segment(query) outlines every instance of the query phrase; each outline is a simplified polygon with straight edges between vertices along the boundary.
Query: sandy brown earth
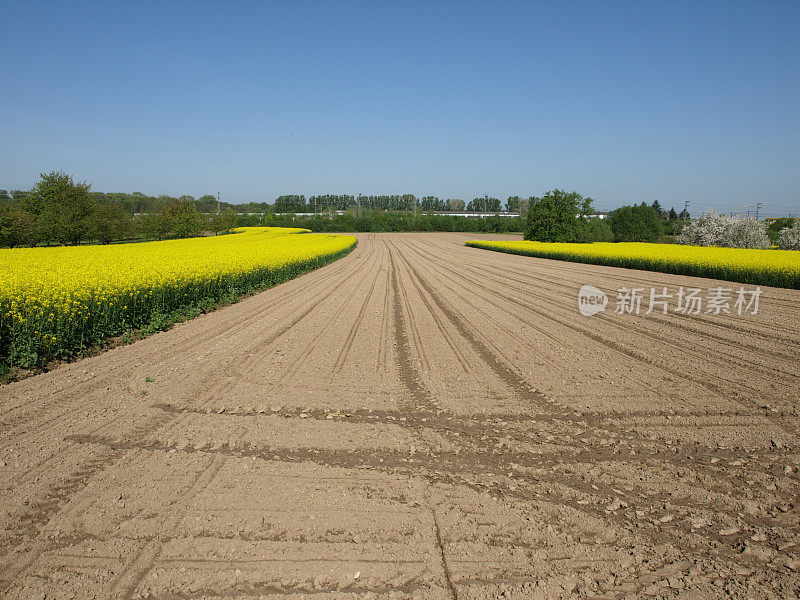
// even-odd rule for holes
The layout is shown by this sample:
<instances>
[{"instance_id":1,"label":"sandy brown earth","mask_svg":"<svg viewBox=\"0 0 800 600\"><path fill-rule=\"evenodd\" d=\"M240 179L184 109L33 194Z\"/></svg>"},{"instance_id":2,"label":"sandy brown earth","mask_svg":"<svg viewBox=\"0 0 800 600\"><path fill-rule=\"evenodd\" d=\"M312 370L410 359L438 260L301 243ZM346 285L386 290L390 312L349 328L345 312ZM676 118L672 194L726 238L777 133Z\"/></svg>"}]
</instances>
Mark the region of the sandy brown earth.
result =
<instances>
[{"instance_id":1,"label":"sandy brown earth","mask_svg":"<svg viewBox=\"0 0 800 600\"><path fill-rule=\"evenodd\" d=\"M610 311L588 318L577 313L577 289L585 283L608 289L720 285L708 280L507 255L463 247L466 234L364 234L355 252L334 264L143 341L0 389L0 596L7 598L547 598L794 598L800 594L799 426L800 422L800 292L765 287L758 315L617 315Z\"/></svg>"}]
</instances>

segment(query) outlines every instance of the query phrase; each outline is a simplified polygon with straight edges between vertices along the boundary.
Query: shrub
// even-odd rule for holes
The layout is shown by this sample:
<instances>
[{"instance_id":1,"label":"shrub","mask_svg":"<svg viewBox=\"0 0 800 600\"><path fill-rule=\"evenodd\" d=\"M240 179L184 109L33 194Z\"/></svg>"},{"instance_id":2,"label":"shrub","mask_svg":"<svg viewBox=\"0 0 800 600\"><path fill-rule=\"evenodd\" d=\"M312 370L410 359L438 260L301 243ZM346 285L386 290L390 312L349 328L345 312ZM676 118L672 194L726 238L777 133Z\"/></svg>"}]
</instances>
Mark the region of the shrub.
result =
<instances>
[{"instance_id":1,"label":"shrub","mask_svg":"<svg viewBox=\"0 0 800 600\"><path fill-rule=\"evenodd\" d=\"M663 233L663 220L659 212L654 207L643 205L624 206L617 209L611 214L611 228L615 242L656 242Z\"/></svg>"}]
</instances>

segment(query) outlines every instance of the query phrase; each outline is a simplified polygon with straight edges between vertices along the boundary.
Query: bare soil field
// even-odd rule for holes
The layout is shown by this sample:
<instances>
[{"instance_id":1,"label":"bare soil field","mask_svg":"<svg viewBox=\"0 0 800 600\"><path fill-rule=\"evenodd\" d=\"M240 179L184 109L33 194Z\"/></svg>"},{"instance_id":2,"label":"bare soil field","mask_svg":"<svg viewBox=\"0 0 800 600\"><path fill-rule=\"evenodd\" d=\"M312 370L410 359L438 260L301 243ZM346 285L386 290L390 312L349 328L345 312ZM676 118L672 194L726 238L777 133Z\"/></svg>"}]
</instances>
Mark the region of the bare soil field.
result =
<instances>
[{"instance_id":1,"label":"bare soil field","mask_svg":"<svg viewBox=\"0 0 800 600\"><path fill-rule=\"evenodd\" d=\"M150 338L0 389L0 598L29 598L431 598L454 599L523 598L794 598L800 594L800 291L764 288L758 315L579 315L577 290L586 283L606 289L721 285L710 280L509 255L463 247L475 234L363 234L355 251L336 263Z\"/></svg>"}]
</instances>

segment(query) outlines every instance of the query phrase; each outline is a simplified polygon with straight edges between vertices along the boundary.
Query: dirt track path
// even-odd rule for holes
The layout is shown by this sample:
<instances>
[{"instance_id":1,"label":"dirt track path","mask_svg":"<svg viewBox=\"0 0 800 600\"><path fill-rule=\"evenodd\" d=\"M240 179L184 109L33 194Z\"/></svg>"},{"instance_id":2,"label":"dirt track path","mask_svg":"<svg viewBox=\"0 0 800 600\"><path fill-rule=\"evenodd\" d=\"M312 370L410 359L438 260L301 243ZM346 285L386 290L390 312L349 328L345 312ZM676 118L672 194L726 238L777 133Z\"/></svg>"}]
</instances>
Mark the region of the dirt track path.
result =
<instances>
[{"instance_id":1,"label":"dirt track path","mask_svg":"<svg viewBox=\"0 0 800 600\"><path fill-rule=\"evenodd\" d=\"M337 263L151 338L0 389L0 596L10 598L282 598L312 594L317 598L516 598L573 597L790 598L800 594L800 439L800 292L765 288L758 316L604 315L582 318L575 307L578 287L717 286L714 281L505 255L463 247L464 234L363 234L355 251Z\"/></svg>"}]
</instances>

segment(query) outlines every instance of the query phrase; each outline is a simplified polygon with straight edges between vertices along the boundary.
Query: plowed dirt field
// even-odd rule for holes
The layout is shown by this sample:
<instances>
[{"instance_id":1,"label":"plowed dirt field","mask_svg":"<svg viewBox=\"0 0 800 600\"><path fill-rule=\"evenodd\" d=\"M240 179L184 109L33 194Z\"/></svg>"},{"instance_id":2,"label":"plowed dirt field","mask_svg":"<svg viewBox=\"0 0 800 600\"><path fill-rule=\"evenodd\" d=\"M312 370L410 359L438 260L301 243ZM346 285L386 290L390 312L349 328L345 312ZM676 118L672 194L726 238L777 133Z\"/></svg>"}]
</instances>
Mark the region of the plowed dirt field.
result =
<instances>
[{"instance_id":1,"label":"plowed dirt field","mask_svg":"<svg viewBox=\"0 0 800 600\"><path fill-rule=\"evenodd\" d=\"M362 234L354 252L334 264L139 342L0 388L0 596L7 598L459 598L793 598L800 593L800 291L764 288L757 315L716 314L579 315L576 295L584 283L607 289L721 285L716 281L507 255L463 247L475 234Z\"/></svg>"}]
</instances>

